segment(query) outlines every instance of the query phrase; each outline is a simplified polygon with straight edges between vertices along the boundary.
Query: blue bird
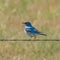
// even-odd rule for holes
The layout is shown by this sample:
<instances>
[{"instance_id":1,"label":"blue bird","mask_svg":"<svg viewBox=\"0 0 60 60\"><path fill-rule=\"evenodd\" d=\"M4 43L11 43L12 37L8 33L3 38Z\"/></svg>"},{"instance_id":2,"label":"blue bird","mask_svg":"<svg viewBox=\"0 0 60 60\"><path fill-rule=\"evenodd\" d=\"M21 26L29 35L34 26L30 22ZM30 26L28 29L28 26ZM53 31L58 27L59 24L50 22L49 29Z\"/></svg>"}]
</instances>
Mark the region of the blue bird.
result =
<instances>
[{"instance_id":1,"label":"blue bird","mask_svg":"<svg viewBox=\"0 0 60 60\"><path fill-rule=\"evenodd\" d=\"M41 35L46 36L46 34L44 34L36 29L30 22L27 21L22 23L26 25L25 26L24 31L31 37L37 38L36 37L36 35Z\"/></svg>"}]
</instances>

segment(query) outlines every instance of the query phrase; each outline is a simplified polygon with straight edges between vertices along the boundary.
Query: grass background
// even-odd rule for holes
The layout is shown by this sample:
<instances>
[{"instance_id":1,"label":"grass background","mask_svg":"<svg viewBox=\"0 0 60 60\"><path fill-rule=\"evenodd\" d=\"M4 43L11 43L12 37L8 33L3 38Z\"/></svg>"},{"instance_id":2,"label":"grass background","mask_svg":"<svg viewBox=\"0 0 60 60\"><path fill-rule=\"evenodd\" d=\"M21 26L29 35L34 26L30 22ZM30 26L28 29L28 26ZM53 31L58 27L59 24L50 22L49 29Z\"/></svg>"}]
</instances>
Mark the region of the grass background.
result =
<instances>
[{"instance_id":1,"label":"grass background","mask_svg":"<svg viewBox=\"0 0 60 60\"><path fill-rule=\"evenodd\" d=\"M36 25L36 28L42 32L47 34L47 37L39 36L38 35L38 39L60 39L60 1L59 0L55 1L57 0L0 0L0 38L9 39L23 39L24 36L24 39L29 38L24 32L24 25L21 23L25 21L30 21L35 27Z\"/></svg>"},{"instance_id":2,"label":"grass background","mask_svg":"<svg viewBox=\"0 0 60 60\"><path fill-rule=\"evenodd\" d=\"M23 28L24 30L24 25L22 25L22 22L26 21L30 21L35 27L36 25L36 28L42 32L47 34L47 37L39 36L36 37L39 39L60 39L60 0L0 0L0 39L21 39L19 40L24 39L29 39L29 37L24 33ZM38 41L40 42L36 41L0 41L0 60L60 60L60 41Z\"/></svg>"},{"instance_id":3,"label":"grass background","mask_svg":"<svg viewBox=\"0 0 60 60\"><path fill-rule=\"evenodd\" d=\"M52 41L47 42L49 41L45 42L43 41L37 42L39 41L35 42L31 42L33 41L27 42L29 41L25 42L20 41L22 42L10 42L4 41L6 42L2 41L4 42L0 42L0 59L3 60L60 60L60 41L58 42L59 41L50 42Z\"/></svg>"}]
</instances>

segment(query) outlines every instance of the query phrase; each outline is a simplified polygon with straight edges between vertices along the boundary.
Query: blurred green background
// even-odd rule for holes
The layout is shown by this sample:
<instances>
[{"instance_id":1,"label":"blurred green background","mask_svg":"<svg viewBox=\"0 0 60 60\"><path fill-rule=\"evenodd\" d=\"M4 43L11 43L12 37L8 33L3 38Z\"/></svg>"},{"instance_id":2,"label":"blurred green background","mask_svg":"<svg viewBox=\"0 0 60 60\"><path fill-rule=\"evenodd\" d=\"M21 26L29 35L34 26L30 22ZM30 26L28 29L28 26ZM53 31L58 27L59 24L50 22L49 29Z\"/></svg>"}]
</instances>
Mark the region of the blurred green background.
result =
<instances>
[{"instance_id":1,"label":"blurred green background","mask_svg":"<svg viewBox=\"0 0 60 60\"><path fill-rule=\"evenodd\" d=\"M54 39L58 40L56 39L60 39L60 0L0 0L0 39L21 39L19 40L25 39L29 39L29 36L28 38L27 34L24 33L24 25L22 25L22 22L26 21L30 21L35 27L36 25L36 28L42 32L47 34L47 36L45 37L41 36L37 36L38 39L50 39L50 40ZM0 41L0 60L60 60L60 41Z\"/></svg>"},{"instance_id":2,"label":"blurred green background","mask_svg":"<svg viewBox=\"0 0 60 60\"><path fill-rule=\"evenodd\" d=\"M47 36L46 37L40 36L36 37L39 39L60 39L60 0L0 0L0 40L1 38L8 39L29 39L29 38L24 32L24 25L21 23L25 21L30 21L36 28L42 32L47 34Z\"/></svg>"},{"instance_id":3,"label":"blurred green background","mask_svg":"<svg viewBox=\"0 0 60 60\"><path fill-rule=\"evenodd\" d=\"M38 42L39 41L34 42L36 41L33 42L31 41L29 42L30 41L24 42L26 41L22 42L23 41L19 42L10 42L12 41L8 42L7 41L3 42L5 41L1 42L0 40L0 60L60 60L60 40L59 42L57 41L51 41L53 42L49 41L50 42L46 41L47 42L42 41Z\"/></svg>"}]
</instances>

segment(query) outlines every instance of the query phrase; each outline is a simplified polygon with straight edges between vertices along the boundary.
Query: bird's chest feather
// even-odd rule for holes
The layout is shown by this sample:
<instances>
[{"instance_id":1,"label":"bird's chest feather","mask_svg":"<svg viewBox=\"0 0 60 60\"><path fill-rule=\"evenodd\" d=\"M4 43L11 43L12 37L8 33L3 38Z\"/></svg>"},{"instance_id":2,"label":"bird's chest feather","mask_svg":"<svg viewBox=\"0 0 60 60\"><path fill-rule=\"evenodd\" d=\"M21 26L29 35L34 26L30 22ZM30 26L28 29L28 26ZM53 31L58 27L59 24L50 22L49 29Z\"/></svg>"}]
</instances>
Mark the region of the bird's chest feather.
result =
<instances>
[{"instance_id":1,"label":"bird's chest feather","mask_svg":"<svg viewBox=\"0 0 60 60\"><path fill-rule=\"evenodd\" d=\"M25 33L30 32L31 27L25 27L24 31Z\"/></svg>"}]
</instances>

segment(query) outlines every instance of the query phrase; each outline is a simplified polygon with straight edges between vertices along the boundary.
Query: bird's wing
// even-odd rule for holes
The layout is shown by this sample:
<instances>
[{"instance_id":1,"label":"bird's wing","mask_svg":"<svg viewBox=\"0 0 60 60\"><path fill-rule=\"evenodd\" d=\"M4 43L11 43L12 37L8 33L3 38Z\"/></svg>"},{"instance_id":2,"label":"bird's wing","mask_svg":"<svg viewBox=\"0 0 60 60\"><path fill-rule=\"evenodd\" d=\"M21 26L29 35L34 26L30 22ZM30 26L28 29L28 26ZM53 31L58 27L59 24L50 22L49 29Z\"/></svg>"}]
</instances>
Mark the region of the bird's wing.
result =
<instances>
[{"instance_id":1,"label":"bird's wing","mask_svg":"<svg viewBox=\"0 0 60 60\"><path fill-rule=\"evenodd\" d=\"M29 27L31 28L28 27L24 29L27 30L25 31L32 33L39 33L37 34L41 33L34 27Z\"/></svg>"},{"instance_id":2,"label":"bird's wing","mask_svg":"<svg viewBox=\"0 0 60 60\"><path fill-rule=\"evenodd\" d=\"M47 36L47 35L41 32L35 28L34 27L34 32L38 33L36 34Z\"/></svg>"},{"instance_id":3,"label":"bird's wing","mask_svg":"<svg viewBox=\"0 0 60 60\"><path fill-rule=\"evenodd\" d=\"M29 27L31 28L27 28L25 29L28 34L37 34L46 36L46 34L44 34L36 29L35 27Z\"/></svg>"},{"instance_id":4,"label":"bird's wing","mask_svg":"<svg viewBox=\"0 0 60 60\"><path fill-rule=\"evenodd\" d=\"M24 29L28 32L31 32L32 28L31 30L31 26L30 28L28 27Z\"/></svg>"},{"instance_id":5,"label":"bird's wing","mask_svg":"<svg viewBox=\"0 0 60 60\"><path fill-rule=\"evenodd\" d=\"M39 29L38 31L35 27L33 27L33 31L37 33L40 33Z\"/></svg>"}]
</instances>

